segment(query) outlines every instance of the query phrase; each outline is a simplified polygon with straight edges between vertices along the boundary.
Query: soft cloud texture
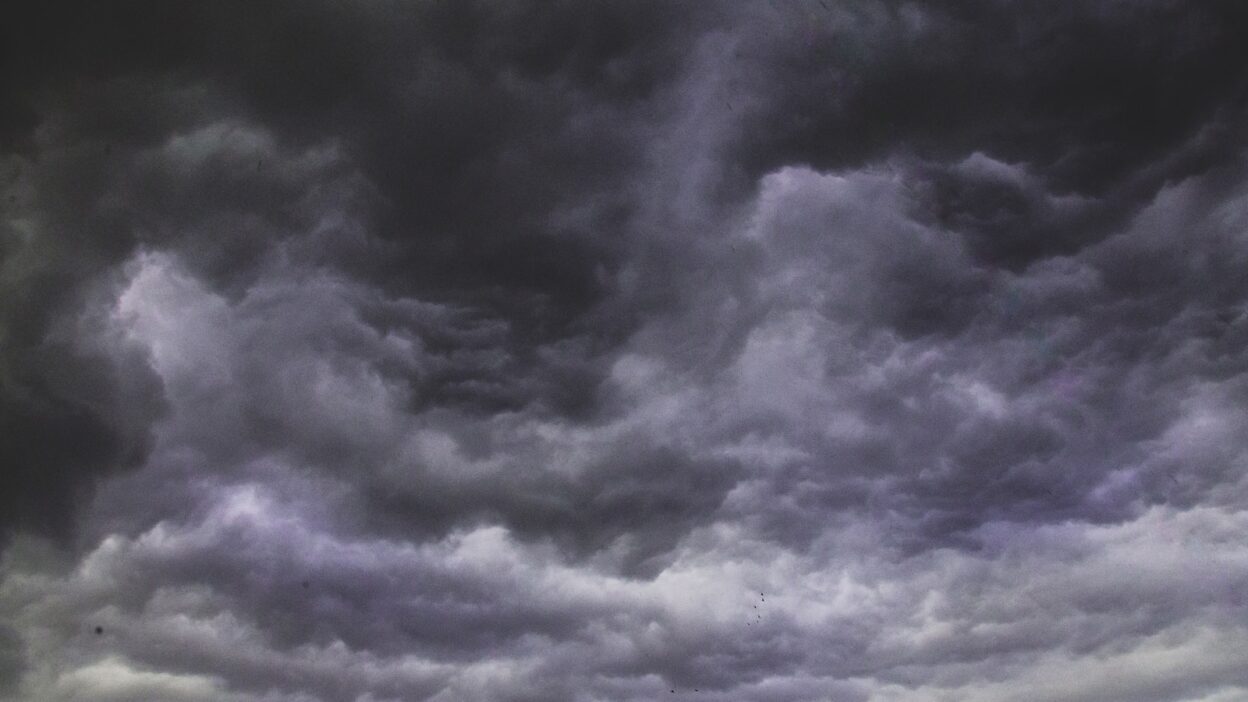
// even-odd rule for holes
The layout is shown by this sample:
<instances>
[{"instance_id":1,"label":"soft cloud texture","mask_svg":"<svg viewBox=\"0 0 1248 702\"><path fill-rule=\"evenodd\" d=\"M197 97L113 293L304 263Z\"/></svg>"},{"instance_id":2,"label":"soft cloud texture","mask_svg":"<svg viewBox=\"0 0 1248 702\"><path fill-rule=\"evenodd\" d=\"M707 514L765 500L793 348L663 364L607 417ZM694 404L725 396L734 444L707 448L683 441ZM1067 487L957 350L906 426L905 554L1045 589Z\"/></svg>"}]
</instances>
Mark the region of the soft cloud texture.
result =
<instances>
[{"instance_id":1,"label":"soft cloud texture","mask_svg":"<svg viewBox=\"0 0 1248 702\"><path fill-rule=\"evenodd\" d=\"M1248 695L1248 276L1248 165L1243 161L1248 10L1236 3L1099 2L1068 9L1008 2L529 3L220 3L188 8L135 0L109 8L54 1L6 11L0 117L0 700L450 701L455 700L1234 701Z\"/></svg>"}]
</instances>

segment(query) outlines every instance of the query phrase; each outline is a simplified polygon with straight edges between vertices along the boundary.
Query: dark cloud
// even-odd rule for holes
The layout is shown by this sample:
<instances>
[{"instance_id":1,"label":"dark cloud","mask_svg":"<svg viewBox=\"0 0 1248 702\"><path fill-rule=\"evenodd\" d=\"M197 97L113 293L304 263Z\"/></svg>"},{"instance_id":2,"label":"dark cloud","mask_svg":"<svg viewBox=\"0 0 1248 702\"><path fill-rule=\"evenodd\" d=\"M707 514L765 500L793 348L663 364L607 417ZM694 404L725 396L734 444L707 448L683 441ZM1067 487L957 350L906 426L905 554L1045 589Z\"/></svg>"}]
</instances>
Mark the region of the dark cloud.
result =
<instances>
[{"instance_id":1,"label":"dark cloud","mask_svg":"<svg viewBox=\"0 0 1248 702\"><path fill-rule=\"evenodd\" d=\"M688 13L659 5L572 5L554 14L523 6L385 4L363 9L334 4L242 4L173 9L159 3L131 2L103 11L72 2L10 8L5 26L4 94L15 115L5 132L10 199L25 220L6 223L6 327L21 337L15 348L32 350L59 309L75 306L78 288L143 247L170 248L211 284L238 291L255 282L255 268L279 241L325 232L301 250L313 262L377 278L388 290L486 306L510 319L518 334L550 340L604 294L604 275L619 257L619 226L631 205L616 194L642 154L630 145L646 137L647 121L661 116L663 87L677 72L684 49L674 41ZM82 426L82 450L104 465L118 463L108 447L123 440L81 409L33 409L6 399L14 423L28 422L37 411L48 422ZM30 448L48 468L6 491L23 503L55 498L67 488L54 474L87 466L31 434ZM551 390L551 399L566 412L586 412L588 399L581 391ZM367 236L335 231L326 213L367 229ZM524 401L513 396L477 399L477 393L461 400L507 406ZM38 374L15 358L13 376ZM568 367L572 379L592 377L592 369Z\"/></svg>"},{"instance_id":2,"label":"dark cloud","mask_svg":"<svg viewBox=\"0 0 1248 702\"><path fill-rule=\"evenodd\" d=\"M913 153L947 162L978 151L1009 162L1026 162L1054 194L1095 199L1055 220L1019 184L995 182L981 173L946 171L936 182L936 214L945 223L975 234L977 247L986 259L1016 266L1056 253L1068 253L1101 236L1153 194L1163 181L1201 171L1232 156L1221 147L1230 139L1239 140L1246 94L1241 36L1248 16L1238 3L1214 3L1195 9L1176 3L1095 3L1057 10L1042 3L987 2L842 4L799 21L814 39L804 46L764 32L746 36L738 65L748 88L767 92L734 147L753 174L801 162L820 169L856 167L891 154ZM756 59L782 41L779 60Z\"/></svg>"},{"instance_id":3,"label":"dark cloud","mask_svg":"<svg viewBox=\"0 0 1248 702\"><path fill-rule=\"evenodd\" d=\"M1030 2L556 3L234 2L181 6L135 0L106 7L59 1L6 8L0 21L0 528L0 698L64 700L808 700L1233 700L1243 697L1246 465L1248 190L1244 152L1248 12L1237 3L1100 2L1065 8Z\"/></svg>"}]
</instances>

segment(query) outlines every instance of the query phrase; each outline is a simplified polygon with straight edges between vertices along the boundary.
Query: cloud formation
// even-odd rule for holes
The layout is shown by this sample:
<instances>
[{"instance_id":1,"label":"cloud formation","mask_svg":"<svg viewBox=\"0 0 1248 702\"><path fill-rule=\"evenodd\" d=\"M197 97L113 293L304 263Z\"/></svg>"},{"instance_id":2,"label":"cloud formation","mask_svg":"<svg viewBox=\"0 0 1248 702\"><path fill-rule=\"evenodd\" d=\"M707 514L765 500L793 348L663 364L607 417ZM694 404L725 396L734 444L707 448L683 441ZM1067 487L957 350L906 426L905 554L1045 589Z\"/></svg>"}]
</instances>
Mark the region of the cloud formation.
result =
<instances>
[{"instance_id":1,"label":"cloud formation","mask_svg":"<svg viewBox=\"0 0 1248 702\"><path fill-rule=\"evenodd\" d=\"M1248 165L1244 161L1248 9L1237 3L1099 2L1062 10L1027 2L558 3L220 3L188 8L136 0L106 9L56 1L6 9L0 89L0 613L0 699L316 701L447 700L1133 700L1231 702L1248 691L1248 415Z\"/></svg>"}]
</instances>

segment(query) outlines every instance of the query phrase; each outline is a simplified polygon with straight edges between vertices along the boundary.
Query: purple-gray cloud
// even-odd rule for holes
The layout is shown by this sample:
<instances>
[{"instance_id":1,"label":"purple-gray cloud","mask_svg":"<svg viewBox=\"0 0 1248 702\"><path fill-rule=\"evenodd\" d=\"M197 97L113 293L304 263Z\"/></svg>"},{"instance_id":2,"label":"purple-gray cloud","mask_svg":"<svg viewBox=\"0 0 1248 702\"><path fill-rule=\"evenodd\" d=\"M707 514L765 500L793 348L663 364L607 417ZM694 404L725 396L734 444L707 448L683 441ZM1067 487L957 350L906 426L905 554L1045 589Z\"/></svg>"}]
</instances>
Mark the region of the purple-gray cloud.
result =
<instances>
[{"instance_id":1,"label":"purple-gray cloud","mask_svg":"<svg viewBox=\"0 0 1248 702\"><path fill-rule=\"evenodd\" d=\"M1099 2L1068 9L1007 2L567 3L219 3L188 7L134 0L110 7L54 1L5 10L0 116L0 699L279 702L417 700L1099 701L1232 702L1248 696L1248 276L1248 165L1244 160L1248 10L1235 3Z\"/></svg>"}]
</instances>

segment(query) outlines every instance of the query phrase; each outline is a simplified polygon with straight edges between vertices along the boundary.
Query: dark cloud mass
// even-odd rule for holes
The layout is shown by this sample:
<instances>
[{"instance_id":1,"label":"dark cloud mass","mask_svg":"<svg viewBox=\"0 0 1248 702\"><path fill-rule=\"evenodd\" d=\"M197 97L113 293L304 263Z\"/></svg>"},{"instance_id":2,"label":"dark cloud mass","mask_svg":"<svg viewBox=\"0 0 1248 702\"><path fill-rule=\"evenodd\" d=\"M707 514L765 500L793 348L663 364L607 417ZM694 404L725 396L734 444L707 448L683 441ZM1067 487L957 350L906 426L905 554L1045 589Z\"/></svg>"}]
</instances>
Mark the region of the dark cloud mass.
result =
<instances>
[{"instance_id":1,"label":"dark cloud mass","mask_svg":"<svg viewBox=\"0 0 1248 702\"><path fill-rule=\"evenodd\" d=\"M0 23L0 700L323 702L549 700L1236 702L1248 696L1248 81L1248 6L1243 3L768 0L764 2L67 2L6 3Z\"/></svg>"}]
</instances>

